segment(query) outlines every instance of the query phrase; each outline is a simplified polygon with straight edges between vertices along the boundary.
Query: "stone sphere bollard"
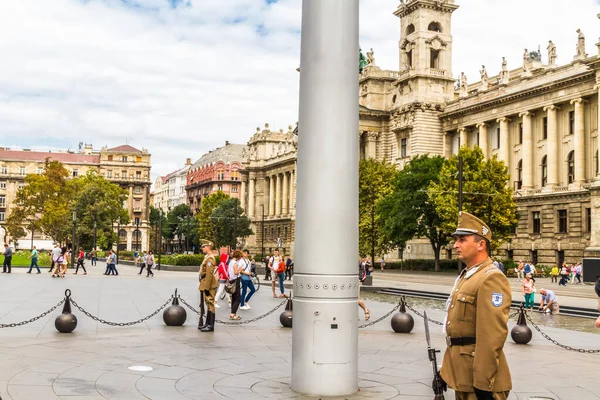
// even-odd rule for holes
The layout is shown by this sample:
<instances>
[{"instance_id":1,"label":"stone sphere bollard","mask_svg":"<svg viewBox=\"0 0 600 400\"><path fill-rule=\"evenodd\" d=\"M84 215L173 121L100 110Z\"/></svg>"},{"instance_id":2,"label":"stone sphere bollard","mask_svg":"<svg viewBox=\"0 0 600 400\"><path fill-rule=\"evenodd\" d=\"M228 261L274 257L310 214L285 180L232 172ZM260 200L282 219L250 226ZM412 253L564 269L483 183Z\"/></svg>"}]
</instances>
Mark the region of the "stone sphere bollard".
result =
<instances>
[{"instance_id":1,"label":"stone sphere bollard","mask_svg":"<svg viewBox=\"0 0 600 400\"><path fill-rule=\"evenodd\" d=\"M391 326L395 333L410 333L414 327L414 320L412 316L406 312L406 304L405 299L403 296L401 300L400 310L392 316L391 322Z\"/></svg>"},{"instance_id":2,"label":"stone sphere bollard","mask_svg":"<svg viewBox=\"0 0 600 400\"><path fill-rule=\"evenodd\" d=\"M530 342L532 338L532 330L527 326L524 307L520 306L519 315L517 323L511 330L511 337L513 341L517 344L526 344Z\"/></svg>"},{"instance_id":3,"label":"stone sphere bollard","mask_svg":"<svg viewBox=\"0 0 600 400\"><path fill-rule=\"evenodd\" d=\"M70 333L75 330L78 321L75 315L71 311L71 303L70 298L71 292L68 288L65 292L65 300L63 308L62 313L56 317L55 322L55 327L59 333Z\"/></svg>"},{"instance_id":4,"label":"stone sphere bollard","mask_svg":"<svg viewBox=\"0 0 600 400\"><path fill-rule=\"evenodd\" d=\"M164 310L163 315L163 320L167 326L182 326L185 322L187 318L187 314L185 309L179 304L177 293L177 288L171 304L171 305Z\"/></svg>"},{"instance_id":5,"label":"stone sphere bollard","mask_svg":"<svg viewBox=\"0 0 600 400\"><path fill-rule=\"evenodd\" d=\"M293 318L293 302L292 298L289 298L284 311L280 314L280 322L284 328L292 328Z\"/></svg>"}]
</instances>

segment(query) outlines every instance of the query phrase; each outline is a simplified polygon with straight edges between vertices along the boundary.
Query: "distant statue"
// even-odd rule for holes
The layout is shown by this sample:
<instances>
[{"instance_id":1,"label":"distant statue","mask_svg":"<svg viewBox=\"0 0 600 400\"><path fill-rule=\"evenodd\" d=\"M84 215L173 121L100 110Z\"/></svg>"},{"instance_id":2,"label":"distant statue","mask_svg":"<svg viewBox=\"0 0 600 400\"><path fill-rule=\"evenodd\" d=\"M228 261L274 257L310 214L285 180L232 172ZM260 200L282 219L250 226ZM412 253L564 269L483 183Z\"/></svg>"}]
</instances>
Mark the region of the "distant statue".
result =
<instances>
[{"instance_id":1,"label":"distant statue","mask_svg":"<svg viewBox=\"0 0 600 400\"><path fill-rule=\"evenodd\" d=\"M365 56L362 52L362 49L359 49L359 73L362 73L364 69L368 64L368 62Z\"/></svg>"},{"instance_id":2,"label":"distant statue","mask_svg":"<svg viewBox=\"0 0 600 400\"><path fill-rule=\"evenodd\" d=\"M460 93L460 97L468 97L467 78L464 72L461 72L460 81L459 80Z\"/></svg>"},{"instance_id":3,"label":"distant statue","mask_svg":"<svg viewBox=\"0 0 600 400\"><path fill-rule=\"evenodd\" d=\"M576 54L575 58L586 58L587 54L585 50L585 37L583 33L580 29L577 29L578 37L578 42L576 48Z\"/></svg>"},{"instance_id":4,"label":"distant statue","mask_svg":"<svg viewBox=\"0 0 600 400\"><path fill-rule=\"evenodd\" d=\"M557 53L555 44L550 39L549 42L547 49L548 53L548 62L550 66L554 66L556 65Z\"/></svg>"},{"instance_id":5,"label":"distant statue","mask_svg":"<svg viewBox=\"0 0 600 400\"><path fill-rule=\"evenodd\" d=\"M489 86L489 82L488 75L485 65L482 65L482 70L480 70L481 80L481 84L479 90L482 91L488 90Z\"/></svg>"},{"instance_id":6,"label":"distant statue","mask_svg":"<svg viewBox=\"0 0 600 400\"><path fill-rule=\"evenodd\" d=\"M375 66L375 62L374 53L373 49L371 48L369 52L366 53L367 57L368 65L373 66Z\"/></svg>"},{"instance_id":7,"label":"distant statue","mask_svg":"<svg viewBox=\"0 0 600 400\"><path fill-rule=\"evenodd\" d=\"M505 58L506 57L502 57L502 64L500 76L499 83L505 85L509 83L510 76L509 75L509 71L507 66L507 62Z\"/></svg>"},{"instance_id":8,"label":"distant statue","mask_svg":"<svg viewBox=\"0 0 600 400\"><path fill-rule=\"evenodd\" d=\"M529 53L527 49L524 50L523 61L523 72L522 76L527 76L525 77L531 76L530 63L530 58Z\"/></svg>"}]
</instances>

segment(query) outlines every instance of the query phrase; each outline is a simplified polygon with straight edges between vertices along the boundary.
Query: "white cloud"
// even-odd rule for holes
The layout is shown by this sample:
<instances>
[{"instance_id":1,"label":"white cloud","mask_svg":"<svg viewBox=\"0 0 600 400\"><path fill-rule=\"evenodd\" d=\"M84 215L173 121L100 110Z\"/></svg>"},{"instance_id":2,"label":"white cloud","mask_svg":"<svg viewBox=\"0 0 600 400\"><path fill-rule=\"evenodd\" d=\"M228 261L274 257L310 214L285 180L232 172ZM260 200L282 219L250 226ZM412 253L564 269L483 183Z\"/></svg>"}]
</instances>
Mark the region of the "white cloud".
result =
<instances>
[{"instance_id":1,"label":"white cloud","mask_svg":"<svg viewBox=\"0 0 600 400\"><path fill-rule=\"evenodd\" d=\"M285 128L297 120L299 50L300 46L301 0L281 0L268 6L264 0L55 0L29 0L16 2L0 1L0 53L4 56L0 68L0 144L27 147L75 147L79 141L91 142L98 148L103 145L116 146L128 140L133 146L149 148L153 156L153 177L178 169L190 156L193 160L226 141L245 143L257 127L268 121L273 129ZM502 55L506 56L512 69L520 65L523 48L545 47L549 38L557 44L560 64L573 58L576 39L575 29L580 28L587 34L588 53L596 54L596 38L600 31L596 15L599 10L594 0L577 0L577 7L560 0L462 0L453 18L454 52L454 76L465 70L471 82L477 81L480 64L486 64L491 75L497 73ZM399 2L387 0L361 0L361 45L363 49L374 48L378 66L389 69L398 69L399 20L392 14Z\"/></svg>"}]
</instances>

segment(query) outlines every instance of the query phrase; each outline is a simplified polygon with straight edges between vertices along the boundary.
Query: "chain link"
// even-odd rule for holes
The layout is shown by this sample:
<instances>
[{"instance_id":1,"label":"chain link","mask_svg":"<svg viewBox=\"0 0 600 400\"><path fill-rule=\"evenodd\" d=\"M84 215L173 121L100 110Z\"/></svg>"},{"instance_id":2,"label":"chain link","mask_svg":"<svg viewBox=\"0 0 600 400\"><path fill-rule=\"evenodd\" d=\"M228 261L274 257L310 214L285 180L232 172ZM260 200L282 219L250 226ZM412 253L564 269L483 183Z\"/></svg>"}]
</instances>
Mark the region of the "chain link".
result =
<instances>
[{"instance_id":1,"label":"chain link","mask_svg":"<svg viewBox=\"0 0 600 400\"><path fill-rule=\"evenodd\" d=\"M407 304L406 303L406 307L421 318L425 318L425 316L416 310L412 307ZM434 320L428 317L427 320L430 322L440 326L444 325L444 323L436 320Z\"/></svg>"},{"instance_id":2,"label":"chain link","mask_svg":"<svg viewBox=\"0 0 600 400\"><path fill-rule=\"evenodd\" d=\"M43 317L51 313L64 303L65 299L63 299L60 301L54 306L48 310L37 316L28 320L17 323L1 324L0 323L0 328L9 328L16 327L28 324L34 322Z\"/></svg>"},{"instance_id":3,"label":"chain link","mask_svg":"<svg viewBox=\"0 0 600 400\"><path fill-rule=\"evenodd\" d=\"M230 321L215 320L215 322L220 323L226 325L239 325L248 324L259 320L264 318L273 313L288 301L287 298L280 303L272 309L266 313L254 318L249 320L239 321L238 322ZM179 296L179 300L192 311L199 315L201 313Z\"/></svg>"},{"instance_id":4,"label":"chain link","mask_svg":"<svg viewBox=\"0 0 600 400\"><path fill-rule=\"evenodd\" d=\"M556 345L564 349L581 353L600 353L600 349L582 349L574 348L568 345L564 345L553 339L548 335L542 331L534 321L533 321L526 311L525 315L527 319L531 324L543 337L551 342Z\"/></svg>"},{"instance_id":5,"label":"chain link","mask_svg":"<svg viewBox=\"0 0 600 400\"><path fill-rule=\"evenodd\" d=\"M401 300L398 305L396 305L393 309L383 316L371 322L363 324L358 326L359 329L368 327L378 323L389 317L390 315L400 308L401 304L402 304L402 300Z\"/></svg>"},{"instance_id":6,"label":"chain link","mask_svg":"<svg viewBox=\"0 0 600 400\"><path fill-rule=\"evenodd\" d=\"M120 323L107 321L93 315L80 306L72 299L70 300L74 307L75 307L85 315L96 321L106 325L123 327L124 326L130 326L138 324L143 322L153 317L166 307L171 301L172 303L173 296L172 296L156 310L151 314L145 317L135 321L123 323L123 322Z\"/></svg>"},{"instance_id":7,"label":"chain link","mask_svg":"<svg viewBox=\"0 0 600 400\"><path fill-rule=\"evenodd\" d=\"M510 319L518 315L519 313L519 311L514 312L513 314L509 315L509 319Z\"/></svg>"}]
</instances>

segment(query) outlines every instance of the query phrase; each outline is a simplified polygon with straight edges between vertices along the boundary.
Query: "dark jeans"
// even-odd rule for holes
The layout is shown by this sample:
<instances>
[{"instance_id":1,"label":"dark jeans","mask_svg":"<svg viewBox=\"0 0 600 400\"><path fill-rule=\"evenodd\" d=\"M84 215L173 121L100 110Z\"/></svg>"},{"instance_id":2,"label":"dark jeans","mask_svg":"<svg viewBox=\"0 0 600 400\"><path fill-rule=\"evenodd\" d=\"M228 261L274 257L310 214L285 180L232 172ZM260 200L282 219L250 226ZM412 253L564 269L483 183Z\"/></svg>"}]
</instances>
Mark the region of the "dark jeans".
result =
<instances>
[{"instance_id":1,"label":"dark jeans","mask_svg":"<svg viewBox=\"0 0 600 400\"><path fill-rule=\"evenodd\" d=\"M3 265L3 272L11 273L11 268L12 256L5 256L5 257Z\"/></svg>"},{"instance_id":2,"label":"dark jeans","mask_svg":"<svg viewBox=\"0 0 600 400\"><path fill-rule=\"evenodd\" d=\"M564 275L561 275L561 279L560 280L559 285L563 285L566 286L566 282L565 277Z\"/></svg>"},{"instance_id":3,"label":"dark jeans","mask_svg":"<svg viewBox=\"0 0 600 400\"><path fill-rule=\"evenodd\" d=\"M106 275L118 275L118 270L117 272L116 265L114 264L108 264L107 267L105 274Z\"/></svg>"},{"instance_id":4,"label":"dark jeans","mask_svg":"<svg viewBox=\"0 0 600 400\"><path fill-rule=\"evenodd\" d=\"M235 279L235 287L234 291L232 295L231 314L236 314L240 305L241 300L240 287L240 278Z\"/></svg>"},{"instance_id":5,"label":"dark jeans","mask_svg":"<svg viewBox=\"0 0 600 400\"><path fill-rule=\"evenodd\" d=\"M87 272L84 266L84 261L81 257L80 260L79 258L76 265L76 269L75 274L77 273L79 268L81 267L86 274Z\"/></svg>"},{"instance_id":6,"label":"dark jeans","mask_svg":"<svg viewBox=\"0 0 600 400\"><path fill-rule=\"evenodd\" d=\"M27 272L31 273L33 267L35 267L36 268L38 273L40 273L41 272L38 265L37 261L38 261L36 257L32 258L29 271Z\"/></svg>"},{"instance_id":7,"label":"dark jeans","mask_svg":"<svg viewBox=\"0 0 600 400\"><path fill-rule=\"evenodd\" d=\"M153 264L148 264L147 267L147 276L148 278L151 274L152 276L154 275L152 271Z\"/></svg>"},{"instance_id":8,"label":"dark jeans","mask_svg":"<svg viewBox=\"0 0 600 400\"><path fill-rule=\"evenodd\" d=\"M576 274L575 278L576 277L578 281L578 283L581 283L581 276L580 274Z\"/></svg>"},{"instance_id":9,"label":"dark jeans","mask_svg":"<svg viewBox=\"0 0 600 400\"><path fill-rule=\"evenodd\" d=\"M241 302L241 306L244 306L250 299L256 291L255 287L251 279L245 279L241 278L242 287ZM248 287L250 289L250 293L246 296L247 291Z\"/></svg>"},{"instance_id":10,"label":"dark jeans","mask_svg":"<svg viewBox=\"0 0 600 400\"><path fill-rule=\"evenodd\" d=\"M265 269L266 269L265 274L265 280L271 280L271 270L266 264Z\"/></svg>"},{"instance_id":11,"label":"dark jeans","mask_svg":"<svg viewBox=\"0 0 600 400\"><path fill-rule=\"evenodd\" d=\"M558 279L558 277L554 275L552 275L551 278L551 283L556 283Z\"/></svg>"},{"instance_id":12,"label":"dark jeans","mask_svg":"<svg viewBox=\"0 0 600 400\"><path fill-rule=\"evenodd\" d=\"M145 268L146 268L146 264L144 263L142 263L141 266L139 274L141 275Z\"/></svg>"},{"instance_id":13,"label":"dark jeans","mask_svg":"<svg viewBox=\"0 0 600 400\"><path fill-rule=\"evenodd\" d=\"M96 257L92 257L91 260L91 264L92 266L96 266L97 264L97 259Z\"/></svg>"},{"instance_id":14,"label":"dark jeans","mask_svg":"<svg viewBox=\"0 0 600 400\"><path fill-rule=\"evenodd\" d=\"M287 267L285 273L285 278L289 280L291 280L293 273L293 267Z\"/></svg>"}]
</instances>

